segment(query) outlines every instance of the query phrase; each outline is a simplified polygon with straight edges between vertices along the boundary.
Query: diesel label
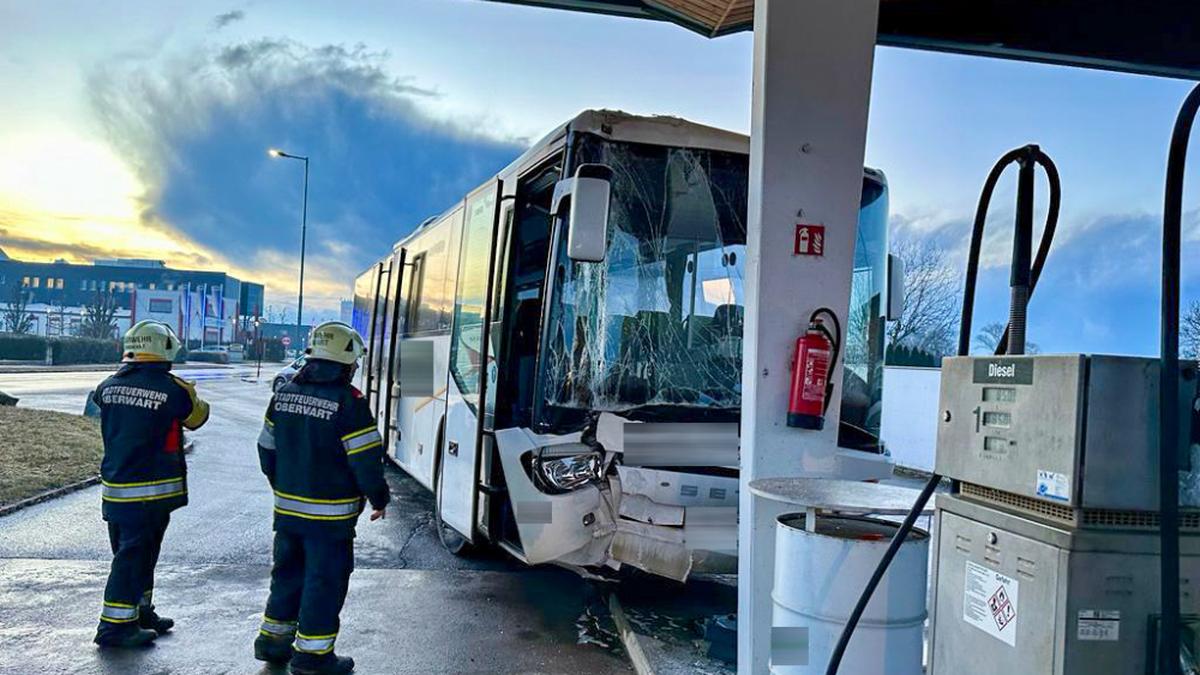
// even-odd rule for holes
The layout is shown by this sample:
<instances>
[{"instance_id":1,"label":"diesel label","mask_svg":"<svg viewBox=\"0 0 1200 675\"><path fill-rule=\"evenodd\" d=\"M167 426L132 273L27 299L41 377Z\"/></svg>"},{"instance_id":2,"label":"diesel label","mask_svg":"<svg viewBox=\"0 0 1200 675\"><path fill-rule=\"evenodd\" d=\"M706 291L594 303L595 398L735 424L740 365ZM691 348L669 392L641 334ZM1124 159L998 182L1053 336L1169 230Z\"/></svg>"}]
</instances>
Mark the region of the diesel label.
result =
<instances>
[{"instance_id":1,"label":"diesel label","mask_svg":"<svg viewBox=\"0 0 1200 675\"><path fill-rule=\"evenodd\" d=\"M1034 361L1030 359L998 359L994 360L975 360L973 366L973 383L997 383L1027 385L1032 384L1033 380Z\"/></svg>"}]
</instances>

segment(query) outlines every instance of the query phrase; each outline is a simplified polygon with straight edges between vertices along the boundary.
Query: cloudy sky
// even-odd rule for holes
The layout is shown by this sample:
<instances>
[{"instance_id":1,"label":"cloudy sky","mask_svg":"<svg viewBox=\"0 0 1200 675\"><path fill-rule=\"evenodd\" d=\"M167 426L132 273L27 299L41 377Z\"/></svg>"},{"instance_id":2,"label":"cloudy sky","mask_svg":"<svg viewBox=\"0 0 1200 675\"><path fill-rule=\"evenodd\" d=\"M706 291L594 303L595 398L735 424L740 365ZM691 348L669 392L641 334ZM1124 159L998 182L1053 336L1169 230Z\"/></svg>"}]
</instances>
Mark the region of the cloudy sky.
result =
<instances>
[{"instance_id":1,"label":"cloudy sky","mask_svg":"<svg viewBox=\"0 0 1200 675\"><path fill-rule=\"evenodd\" d=\"M442 209L511 160L529 141L587 107L676 115L741 131L749 129L750 36L706 40L676 26L467 0L384 0L347 5L318 2L125 2L118 5L70 0L34 3L0 0L0 120L0 248L21 259L87 261L101 254L157 258L177 267L221 268L268 285L268 303L287 305L295 290L303 164L266 156L268 146L312 157L306 306L333 308L349 291L351 278L414 225ZM997 156L1025 142L1038 142L1056 159L1063 177L1064 197L1060 241L1032 309L1031 336L1044 350L1155 353L1157 336L1158 221L1161 212L1163 163L1173 115L1188 87L1180 81L891 49L878 50L866 161L890 176L893 238L929 237L960 257L981 181ZM979 322L1001 319L1008 288L998 264L981 279ZM996 195L991 259L1002 260L1015 180L1007 178ZM1195 181L1187 194L1187 260L1200 236ZM1186 299L1200 298L1199 265L1189 266Z\"/></svg>"}]
</instances>

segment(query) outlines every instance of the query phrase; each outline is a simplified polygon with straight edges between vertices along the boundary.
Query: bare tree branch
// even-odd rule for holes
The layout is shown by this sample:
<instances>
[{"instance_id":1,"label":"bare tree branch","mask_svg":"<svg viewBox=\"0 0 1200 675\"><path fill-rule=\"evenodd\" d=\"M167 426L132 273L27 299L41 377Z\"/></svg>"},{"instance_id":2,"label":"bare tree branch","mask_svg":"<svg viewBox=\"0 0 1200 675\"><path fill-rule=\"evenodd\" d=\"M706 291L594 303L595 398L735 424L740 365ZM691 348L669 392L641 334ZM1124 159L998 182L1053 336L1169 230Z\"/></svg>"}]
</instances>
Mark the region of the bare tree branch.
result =
<instances>
[{"instance_id":1,"label":"bare tree branch","mask_svg":"<svg viewBox=\"0 0 1200 675\"><path fill-rule=\"evenodd\" d=\"M974 337L974 347L975 351L988 354L994 354L1004 334L1007 324L1003 322L992 322L981 327ZM1041 351L1036 343L1026 341L1025 354L1037 354Z\"/></svg>"},{"instance_id":2,"label":"bare tree branch","mask_svg":"<svg viewBox=\"0 0 1200 675\"><path fill-rule=\"evenodd\" d=\"M98 291L93 299L84 309L84 317L79 334L85 337L108 339L113 338L116 328L115 316L117 311L117 304L115 298L111 292L102 293Z\"/></svg>"},{"instance_id":3,"label":"bare tree branch","mask_svg":"<svg viewBox=\"0 0 1200 675\"><path fill-rule=\"evenodd\" d=\"M1181 355L1189 359L1200 359L1200 302L1193 301L1181 317L1180 328L1180 337Z\"/></svg>"},{"instance_id":4,"label":"bare tree branch","mask_svg":"<svg viewBox=\"0 0 1200 675\"><path fill-rule=\"evenodd\" d=\"M959 304L961 295L959 275L947 262L945 250L934 242L926 241L907 240L898 242L892 250L904 263L905 293L901 318L888 325L888 339L891 344L917 348L936 356L953 353L956 342L956 329L960 312Z\"/></svg>"},{"instance_id":5,"label":"bare tree branch","mask_svg":"<svg viewBox=\"0 0 1200 675\"><path fill-rule=\"evenodd\" d=\"M3 310L0 310L0 315L3 319L3 327L6 332L18 334L24 334L31 331L33 324L33 316L27 311L30 298L30 293L26 291L25 284L14 284L10 287L8 300Z\"/></svg>"}]
</instances>

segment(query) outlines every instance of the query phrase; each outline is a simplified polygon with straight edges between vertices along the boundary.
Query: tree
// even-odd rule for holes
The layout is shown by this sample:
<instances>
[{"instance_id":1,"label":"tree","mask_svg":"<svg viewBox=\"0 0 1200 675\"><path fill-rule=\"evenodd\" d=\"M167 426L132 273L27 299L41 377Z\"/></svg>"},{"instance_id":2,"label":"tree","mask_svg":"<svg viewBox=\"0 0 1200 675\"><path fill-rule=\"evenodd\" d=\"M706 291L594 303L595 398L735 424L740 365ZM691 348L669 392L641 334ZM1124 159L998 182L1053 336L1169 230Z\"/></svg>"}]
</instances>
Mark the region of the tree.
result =
<instances>
[{"instance_id":1,"label":"tree","mask_svg":"<svg viewBox=\"0 0 1200 675\"><path fill-rule=\"evenodd\" d=\"M1189 359L1200 359L1200 302L1193 301L1181 317L1180 328L1180 341L1181 355Z\"/></svg>"},{"instance_id":2,"label":"tree","mask_svg":"<svg viewBox=\"0 0 1200 675\"><path fill-rule=\"evenodd\" d=\"M870 360L870 349L872 337L878 342L879 337L877 331L873 331L872 321L879 321L880 310L878 301L872 302L872 291L864 284L852 285L849 310L846 330L844 335L845 341L843 357L843 363L866 365Z\"/></svg>"},{"instance_id":3,"label":"tree","mask_svg":"<svg viewBox=\"0 0 1200 675\"><path fill-rule=\"evenodd\" d=\"M32 330L34 318L28 311L28 305L31 298L24 284L14 284L10 287L8 300L3 310L0 310L0 315L3 319L3 327L6 332L18 334L26 334Z\"/></svg>"},{"instance_id":4,"label":"tree","mask_svg":"<svg viewBox=\"0 0 1200 675\"><path fill-rule=\"evenodd\" d=\"M974 337L974 351L990 354L994 354L1003 336L1007 324L1003 322L992 322L981 327ZM1037 354L1040 350L1037 344L1026 340L1025 354Z\"/></svg>"},{"instance_id":5,"label":"tree","mask_svg":"<svg viewBox=\"0 0 1200 675\"><path fill-rule=\"evenodd\" d=\"M289 318L290 307L286 306L280 307L273 305L268 305L265 309L263 317L268 323L273 323L284 324L289 323Z\"/></svg>"},{"instance_id":6,"label":"tree","mask_svg":"<svg viewBox=\"0 0 1200 675\"><path fill-rule=\"evenodd\" d=\"M90 303L84 307L84 315L79 334L84 337L110 339L114 337L116 326L115 316L117 311L117 306L115 298L111 292L102 292L98 291Z\"/></svg>"},{"instance_id":7,"label":"tree","mask_svg":"<svg viewBox=\"0 0 1200 675\"><path fill-rule=\"evenodd\" d=\"M47 311L47 335L54 334L62 336L70 334L70 329L68 317L65 293L59 291L51 304L51 309Z\"/></svg>"},{"instance_id":8,"label":"tree","mask_svg":"<svg viewBox=\"0 0 1200 675\"><path fill-rule=\"evenodd\" d=\"M904 263L904 276L905 294L900 319L890 323L887 330L889 344L904 345L937 356L953 353L955 349L961 297L959 274L948 264L945 250L935 242L929 241L904 240L895 245L893 252Z\"/></svg>"},{"instance_id":9,"label":"tree","mask_svg":"<svg viewBox=\"0 0 1200 675\"><path fill-rule=\"evenodd\" d=\"M917 348L902 345L888 344L886 351L885 360L888 365L933 368L938 368L941 364L940 358Z\"/></svg>"}]
</instances>

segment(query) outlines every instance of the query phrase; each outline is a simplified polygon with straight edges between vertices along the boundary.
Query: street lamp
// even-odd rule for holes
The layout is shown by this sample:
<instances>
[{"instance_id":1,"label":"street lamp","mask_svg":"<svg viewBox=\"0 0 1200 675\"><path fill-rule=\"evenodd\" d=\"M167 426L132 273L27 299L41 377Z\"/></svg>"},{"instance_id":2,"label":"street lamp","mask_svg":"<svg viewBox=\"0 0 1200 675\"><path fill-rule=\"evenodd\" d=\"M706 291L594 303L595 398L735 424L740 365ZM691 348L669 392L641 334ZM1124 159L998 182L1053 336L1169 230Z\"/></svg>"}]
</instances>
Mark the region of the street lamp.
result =
<instances>
[{"instance_id":1,"label":"street lamp","mask_svg":"<svg viewBox=\"0 0 1200 675\"><path fill-rule=\"evenodd\" d=\"M268 155L273 158L286 158L304 161L304 183L302 209L302 235L299 278L298 304L297 311L297 339L300 339L302 328L302 317L304 270L306 242L306 221L309 161L309 157L290 154L275 148L268 149Z\"/></svg>"}]
</instances>

